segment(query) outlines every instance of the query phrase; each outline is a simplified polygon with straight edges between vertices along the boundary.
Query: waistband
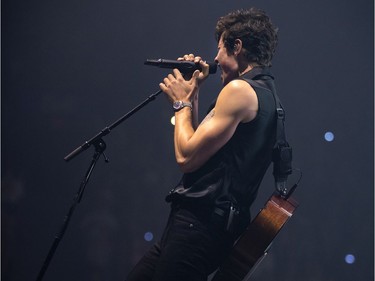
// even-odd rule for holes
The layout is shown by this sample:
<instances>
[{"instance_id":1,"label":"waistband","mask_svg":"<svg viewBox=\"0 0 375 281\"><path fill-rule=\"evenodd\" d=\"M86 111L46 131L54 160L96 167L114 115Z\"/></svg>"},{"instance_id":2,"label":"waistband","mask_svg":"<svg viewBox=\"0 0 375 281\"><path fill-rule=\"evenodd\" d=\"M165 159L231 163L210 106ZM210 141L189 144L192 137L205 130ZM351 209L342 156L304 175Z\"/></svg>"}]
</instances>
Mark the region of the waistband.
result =
<instances>
[{"instance_id":1,"label":"waistband","mask_svg":"<svg viewBox=\"0 0 375 281\"><path fill-rule=\"evenodd\" d=\"M190 202L182 202L184 201L177 202L175 201L171 203L172 210L176 210L181 208L189 211L202 220L208 222L212 222L221 226L225 230L232 233L242 232L250 222L250 213L249 208L244 207L240 208L229 202L222 206L210 206L197 204Z\"/></svg>"}]
</instances>

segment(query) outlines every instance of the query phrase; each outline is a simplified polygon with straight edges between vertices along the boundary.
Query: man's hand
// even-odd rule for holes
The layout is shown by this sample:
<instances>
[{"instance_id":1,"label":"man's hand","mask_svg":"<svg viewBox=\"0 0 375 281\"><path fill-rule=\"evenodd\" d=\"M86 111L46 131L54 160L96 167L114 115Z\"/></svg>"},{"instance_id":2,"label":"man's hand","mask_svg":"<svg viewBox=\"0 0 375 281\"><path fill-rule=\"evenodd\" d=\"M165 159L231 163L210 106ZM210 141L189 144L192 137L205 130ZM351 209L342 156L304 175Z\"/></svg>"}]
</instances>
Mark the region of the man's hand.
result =
<instances>
[{"instance_id":1,"label":"man's hand","mask_svg":"<svg viewBox=\"0 0 375 281\"><path fill-rule=\"evenodd\" d=\"M169 74L166 78L163 79L163 83L160 83L159 85L162 91L167 95L171 102L177 101L181 101L192 102L197 94L198 92L198 81L197 79L199 75L200 71L196 70L193 74L190 80L185 80L181 73L178 69L173 69L173 74Z\"/></svg>"},{"instance_id":2,"label":"man's hand","mask_svg":"<svg viewBox=\"0 0 375 281\"><path fill-rule=\"evenodd\" d=\"M165 78L163 79L163 83L160 83L159 85L161 89L169 98L172 102L182 100L180 101L185 101L192 102L196 99L199 91L200 86L209 74L209 65L200 58L202 57L196 57L192 54L186 55L177 59L180 61L191 61L195 63L199 63L201 67L202 71L197 70L190 74L183 76L181 72L177 69L174 69L172 74L170 74Z\"/></svg>"},{"instance_id":3,"label":"man's hand","mask_svg":"<svg viewBox=\"0 0 375 281\"><path fill-rule=\"evenodd\" d=\"M180 57L176 60L183 61L190 61L200 65L202 70L198 78L198 81L199 87L203 81L208 77L209 73L209 65L208 65L205 60L204 62L200 56L194 56L194 54L188 54L190 55L185 55L182 57ZM188 73L183 76L186 80L190 80L192 76L192 73Z\"/></svg>"}]
</instances>

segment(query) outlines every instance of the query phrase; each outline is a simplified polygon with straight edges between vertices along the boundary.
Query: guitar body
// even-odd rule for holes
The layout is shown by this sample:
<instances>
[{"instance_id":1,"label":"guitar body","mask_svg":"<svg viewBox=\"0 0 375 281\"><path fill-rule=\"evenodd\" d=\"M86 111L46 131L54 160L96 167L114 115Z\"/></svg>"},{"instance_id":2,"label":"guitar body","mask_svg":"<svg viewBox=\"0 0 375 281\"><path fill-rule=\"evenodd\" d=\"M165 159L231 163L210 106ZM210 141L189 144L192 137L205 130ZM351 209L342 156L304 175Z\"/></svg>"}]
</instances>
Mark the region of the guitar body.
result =
<instances>
[{"instance_id":1,"label":"guitar body","mask_svg":"<svg viewBox=\"0 0 375 281\"><path fill-rule=\"evenodd\" d=\"M285 199L275 193L266 203L264 207L253 220L235 244L230 255L218 270L211 281L242 281L247 280L258 265L266 255L274 239L284 225L293 214L298 205L296 201L291 198Z\"/></svg>"}]
</instances>

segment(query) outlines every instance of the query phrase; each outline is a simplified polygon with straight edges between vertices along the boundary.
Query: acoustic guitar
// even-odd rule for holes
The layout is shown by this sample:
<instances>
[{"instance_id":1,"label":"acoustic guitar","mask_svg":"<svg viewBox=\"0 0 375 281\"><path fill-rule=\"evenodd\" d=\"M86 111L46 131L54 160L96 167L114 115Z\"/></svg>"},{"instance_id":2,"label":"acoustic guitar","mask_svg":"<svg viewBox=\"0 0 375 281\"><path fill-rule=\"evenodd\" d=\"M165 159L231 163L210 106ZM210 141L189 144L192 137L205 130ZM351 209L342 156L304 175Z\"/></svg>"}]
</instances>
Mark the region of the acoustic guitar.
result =
<instances>
[{"instance_id":1,"label":"acoustic guitar","mask_svg":"<svg viewBox=\"0 0 375 281\"><path fill-rule=\"evenodd\" d=\"M269 199L235 244L230 255L217 271L211 281L242 281L249 280L250 276L255 270L257 266L267 254L274 239L292 215L299 204L292 198L283 198L278 193L274 193Z\"/></svg>"}]
</instances>

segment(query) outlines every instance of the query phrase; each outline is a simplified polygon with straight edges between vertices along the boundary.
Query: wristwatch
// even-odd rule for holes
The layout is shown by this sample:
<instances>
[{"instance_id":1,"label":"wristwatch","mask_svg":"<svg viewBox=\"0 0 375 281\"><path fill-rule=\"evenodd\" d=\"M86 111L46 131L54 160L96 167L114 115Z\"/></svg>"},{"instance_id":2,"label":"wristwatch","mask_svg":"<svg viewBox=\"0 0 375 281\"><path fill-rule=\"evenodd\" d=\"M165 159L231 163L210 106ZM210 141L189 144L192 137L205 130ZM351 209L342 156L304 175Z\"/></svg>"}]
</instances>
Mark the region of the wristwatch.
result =
<instances>
[{"instance_id":1,"label":"wristwatch","mask_svg":"<svg viewBox=\"0 0 375 281\"><path fill-rule=\"evenodd\" d=\"M192 111L192 103L188 102L179 101L175 101L173 104L173 108L176 113L178 111L185 107L189 107Z\"/></svg>"}]
</instances>

